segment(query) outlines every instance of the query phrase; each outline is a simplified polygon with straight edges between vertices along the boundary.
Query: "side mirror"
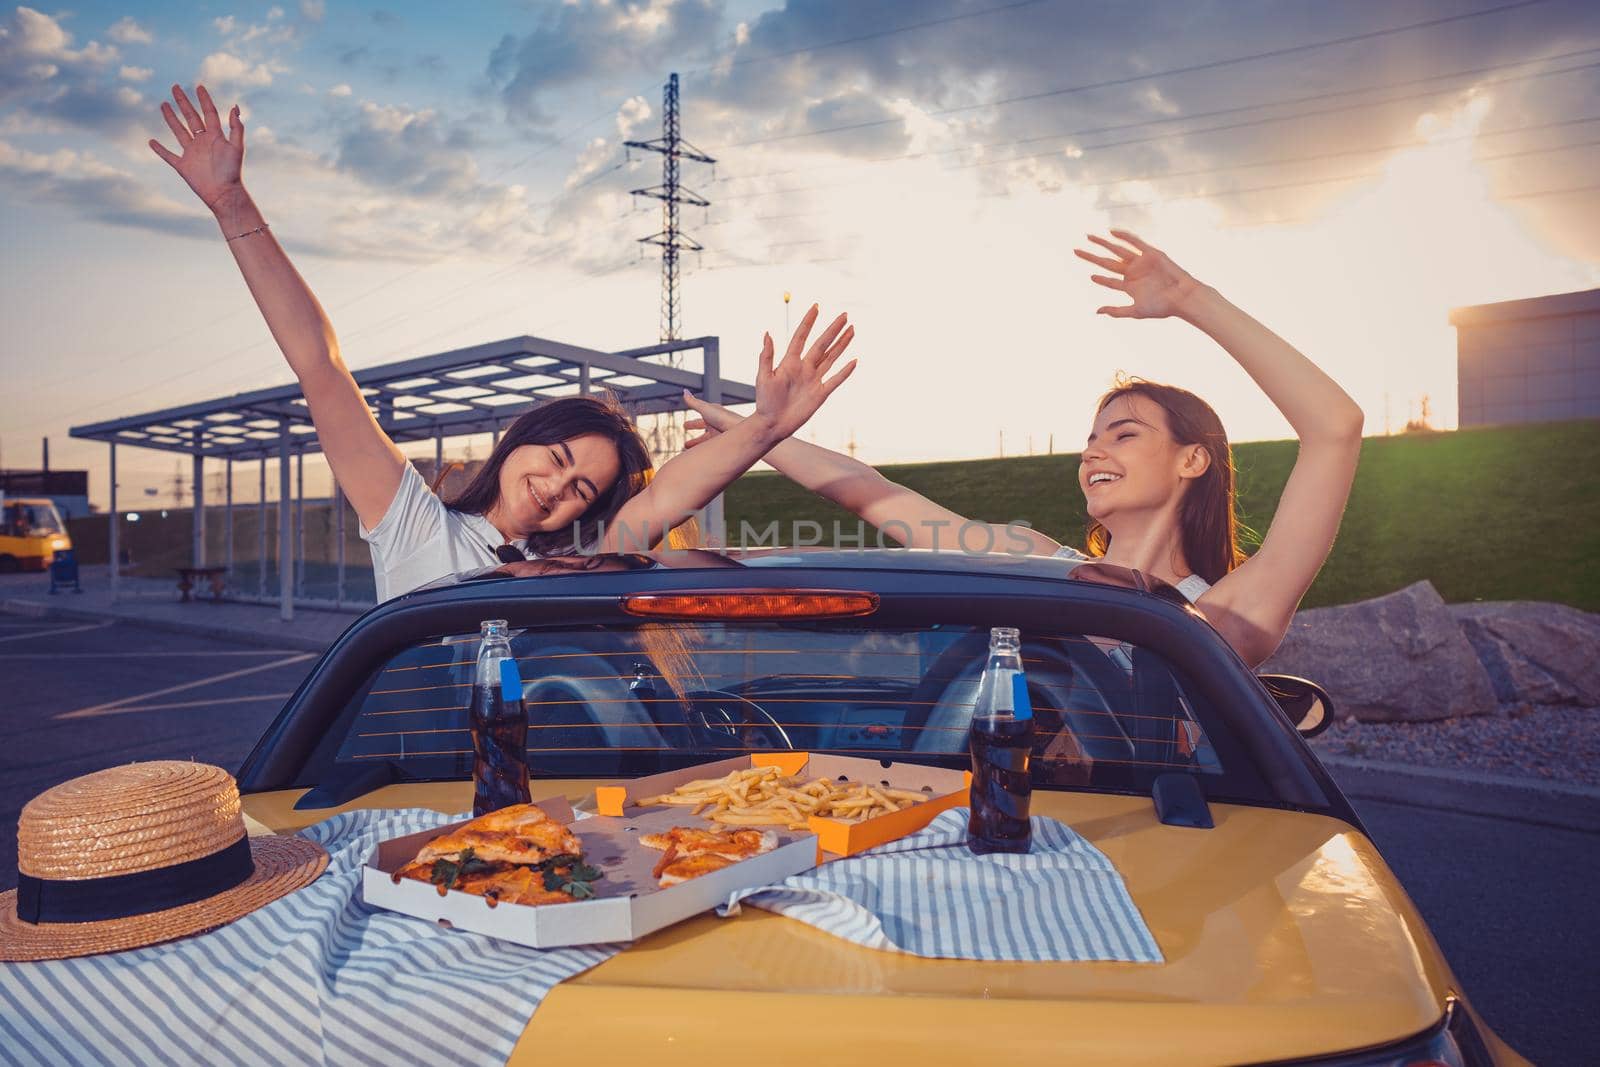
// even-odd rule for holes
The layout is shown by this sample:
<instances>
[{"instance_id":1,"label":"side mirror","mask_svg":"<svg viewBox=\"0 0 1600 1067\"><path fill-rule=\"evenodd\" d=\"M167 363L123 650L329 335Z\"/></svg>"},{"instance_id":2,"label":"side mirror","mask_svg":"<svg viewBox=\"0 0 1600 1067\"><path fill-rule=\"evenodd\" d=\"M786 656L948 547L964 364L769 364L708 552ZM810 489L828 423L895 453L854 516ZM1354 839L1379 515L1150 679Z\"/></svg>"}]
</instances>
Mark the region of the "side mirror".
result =
<instances>
[{"instance_id":1,"label":"side mirror","mask_svg":"<svg viewBox=\"0 0 1600 1067\"><path fill-rule=\"evenodd\" d=\"M1334 716L1334 704L1326 690L1316 683L1294 676L1270 674L1257 676L1300 735L1308 739L1319 735L1332 725Z\"/></svg>"}]
</instances>

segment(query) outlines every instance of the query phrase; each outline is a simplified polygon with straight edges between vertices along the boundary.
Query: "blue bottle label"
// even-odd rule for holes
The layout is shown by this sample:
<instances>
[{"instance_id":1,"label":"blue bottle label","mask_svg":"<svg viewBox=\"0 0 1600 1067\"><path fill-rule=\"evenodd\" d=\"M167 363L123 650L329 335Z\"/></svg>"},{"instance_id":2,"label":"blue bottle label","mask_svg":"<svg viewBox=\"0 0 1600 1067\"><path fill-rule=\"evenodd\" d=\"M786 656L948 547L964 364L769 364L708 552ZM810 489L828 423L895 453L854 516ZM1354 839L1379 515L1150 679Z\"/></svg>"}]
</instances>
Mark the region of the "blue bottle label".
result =
<instances>
[{"instance_id":1,"label":"blue bottle label","mask_svg":"<svg viewBox=\"0 0 1600 1067\"><path fill-rule=\"evenodd\" d=\"M1012 675L1013 716L1017 721L1030 720L1033 716L1025 675L1020 673Z\"/></svg>"},{"instance_id":2,"label":"blue bottle label","mask_svg":"<svg viewBox=\"0 0 1600 1067\"><path fill-rule=\"evenodd\" d=\"M503 699L508 702L516 702L522 700L523 696L522 684L516 662L512 659L504 659L499 663L500 673L501 691Z\"/></svg>"}]
</instances>

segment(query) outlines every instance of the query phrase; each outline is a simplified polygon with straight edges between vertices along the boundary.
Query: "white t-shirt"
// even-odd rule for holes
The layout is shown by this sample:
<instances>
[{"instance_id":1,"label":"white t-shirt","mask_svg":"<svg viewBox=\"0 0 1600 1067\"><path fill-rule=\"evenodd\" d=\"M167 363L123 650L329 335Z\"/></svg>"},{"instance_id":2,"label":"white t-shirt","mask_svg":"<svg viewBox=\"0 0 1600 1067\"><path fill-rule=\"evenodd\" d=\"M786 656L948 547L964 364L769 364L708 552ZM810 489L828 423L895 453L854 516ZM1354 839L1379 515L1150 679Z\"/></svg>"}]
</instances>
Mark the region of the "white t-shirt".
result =
<instances>
[{"instance_id":1,"label":"white t-shirt","mask_svg":"<svg viewBox=\"0 0 1600 1067\"><path fill-rule=\"evenodd\" d=\"M494 549L505 542L498 530L483 516L450 510L427 485L418 470L408 462L393 500L380 522L370 532L362 524L359 535L370 545L375 577L377 598L380 603L438 579L499 564ZM512 541L513 546L526 551L526 541Z\"/></svg>"},{"instance_id":2,"label":"white t-shirt","mask_svg":"<svg viewBox=\"0 0 1600 1067\"><path fill-rule=\"evenodd\" d=\"M1196 603L1212 586L1198 574L1190 574L1174 586L1190 603ZM1069 546L1064 546L1053 555L1058 558L1066 558L1081 561L1094 562L1095 558Z\"/></svg>"}]
</instances>

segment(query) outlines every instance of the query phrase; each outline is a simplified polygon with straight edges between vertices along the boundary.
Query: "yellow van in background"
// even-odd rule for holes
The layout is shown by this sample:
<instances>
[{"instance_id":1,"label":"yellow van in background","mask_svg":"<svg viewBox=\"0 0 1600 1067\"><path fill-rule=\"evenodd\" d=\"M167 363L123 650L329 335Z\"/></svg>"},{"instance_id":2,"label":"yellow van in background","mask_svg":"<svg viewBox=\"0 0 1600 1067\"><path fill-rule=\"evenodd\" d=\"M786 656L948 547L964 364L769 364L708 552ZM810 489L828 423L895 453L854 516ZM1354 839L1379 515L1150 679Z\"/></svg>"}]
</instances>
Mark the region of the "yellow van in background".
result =
<instances>
[{"instance_id":1,"label":"yellow van in background","mask_svg":"<svg viewBox=\"0 0 1600 1067\"><path fill-rule=\"evenodd\" d=\"M51 500L45 498L11 497L0 494L0 573L13 573L21 570L42 571L48 568L56 551L73 548L63 520Z\"/></svg>"}]
</instances>

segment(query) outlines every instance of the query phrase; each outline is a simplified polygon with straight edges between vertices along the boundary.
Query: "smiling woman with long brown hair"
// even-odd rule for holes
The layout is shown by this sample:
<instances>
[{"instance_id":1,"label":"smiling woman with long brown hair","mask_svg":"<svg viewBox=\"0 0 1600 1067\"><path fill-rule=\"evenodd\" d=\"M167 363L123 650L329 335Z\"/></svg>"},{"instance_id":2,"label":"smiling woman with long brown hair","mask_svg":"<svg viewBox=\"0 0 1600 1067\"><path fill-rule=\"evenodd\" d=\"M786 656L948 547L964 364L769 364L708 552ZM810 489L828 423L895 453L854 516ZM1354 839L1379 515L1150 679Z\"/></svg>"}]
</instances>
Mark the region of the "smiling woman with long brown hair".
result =
<instances>
[{"instance_id":1,"label":"smiling woman with long brown hair","mask_svg":"<svg viewBox=\"0 0 1600 1067\"><path fill-rule=\"evenodd\" d=\"M819 314L814 305L802 319L782 360L775 364L771 337L764 339L756 379L756 414L714 447L675 458L653 473L647 451L628 417L613 405L586 396L559 399L528 411L513 422L474 481L448 506L433 493L377 421L342 358L332 325L241 181L246 130L237 105L224 122L205 86L197 86L198 110L177 85L161 112L179 147L177 154L151 139L150 148L173 168L212 212L265 321L304 391L320 445L371 546L379 601L441 578L524 554L650 548L690 517L776 443L800 427L854 369L854 360L827 376L855 335L842 314L807 349L806 342Z\"/></svg>"},{"instance_id":2,"label":"smiling woman with long brown hair","mask_svg":"<svg viewBox=\"0 0 1600 1067\"><path fill-rule=\"evenodd\" d=\"M1077 477L1090 520L1083 553L1025 527L991 525L989 544L996 549L1097 559L1142 571L1175 585L1253 666L1265 660L1281 641L1295 610L1331 549L1357 467L1364 413L1336 383L1292 346L1128 230L1112 230L1112 239L1090 235L1100 252L1077 250L1077 256L1107 271L1091 280L1128 295L1130 304L1100 307L1099 313L1116 318L1180 318L1210 336L1239 363L1288 420L1299 438L1299 454L1261 547L1247 558L1238 545L1233 462L1226 431L1211 406L1187 389L1127 379L1100 399ZM953 548L953 533L970 521L881 475L862 462L792 438L767 453L765 460L793 480L844 507L888 534L905 530L908 548ZM692 445L738 428L740 416L720 406L691 401L699 417L688 425L706 430Z\"/></svg>"}]
</instances>

